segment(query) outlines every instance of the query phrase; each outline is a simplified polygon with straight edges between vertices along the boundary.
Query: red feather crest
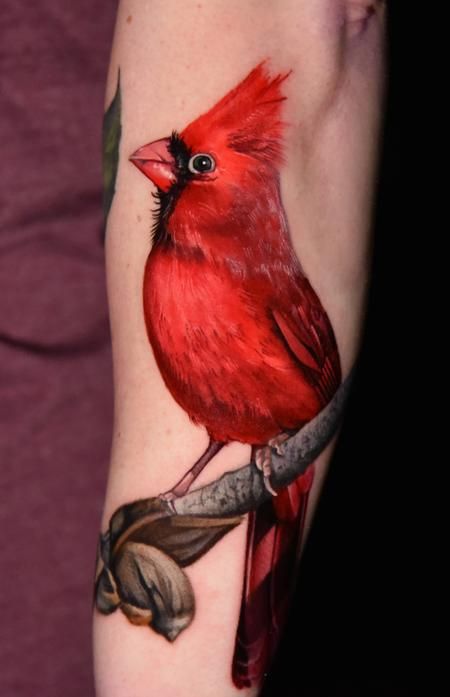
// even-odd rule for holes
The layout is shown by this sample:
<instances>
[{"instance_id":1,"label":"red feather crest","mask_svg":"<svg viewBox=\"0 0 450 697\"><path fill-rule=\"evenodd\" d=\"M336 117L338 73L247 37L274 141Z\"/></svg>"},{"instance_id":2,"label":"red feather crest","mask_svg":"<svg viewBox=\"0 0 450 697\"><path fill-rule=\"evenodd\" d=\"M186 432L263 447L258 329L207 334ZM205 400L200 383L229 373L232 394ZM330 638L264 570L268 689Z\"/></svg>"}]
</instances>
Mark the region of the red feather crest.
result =
<instances>
[{"instance_id":1,"label":"red feather crest","mask_svg":"<svg viewBox=\"0 0 450 697\"><path fill-rule=\"evenodd\" d=\"M243 153L274 164L282 162L282 142L285 123L281 119L282 102L287 98L282 94L281 86L291 71L273 76L269 72L266 60L257 66L233 89L229 92L212 108L189 125L181 135L188 145L194 145L200 139L223 138L227 146L238 152Z\"/></svg>"}]
</instances>

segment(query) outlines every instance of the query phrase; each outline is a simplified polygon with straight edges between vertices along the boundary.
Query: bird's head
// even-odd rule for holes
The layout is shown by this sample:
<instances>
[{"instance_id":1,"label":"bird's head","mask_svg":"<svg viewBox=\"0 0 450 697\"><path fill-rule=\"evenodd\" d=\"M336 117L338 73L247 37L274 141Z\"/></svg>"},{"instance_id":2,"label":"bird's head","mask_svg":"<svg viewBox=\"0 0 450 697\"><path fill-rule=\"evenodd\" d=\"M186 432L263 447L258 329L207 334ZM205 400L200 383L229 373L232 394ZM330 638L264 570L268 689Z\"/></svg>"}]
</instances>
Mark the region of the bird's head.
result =
<instances>
[{"instance_id":1,"label":"bird's head","mask_svg":"<svg viewBox=\"0 0 450 697\"><path fill-rule=\"evenodd\" d=\"M271 76L265 61L250 72L247 77L208 111L193 121L179 134L175 132L169 137L160 139L145 145L132 154L130 159L157 187L159 195L172 201L171 212L176 208L177 213L188 208L197 211L197 215L201 216L201 211L208 212L216 216L223 214L232 200L235 204L250 190L277 176L278 167L282 162L282 140L284 124L281 117L282 103L285 99L280 88L289 73Z\"/></svg>"}]
</instances>

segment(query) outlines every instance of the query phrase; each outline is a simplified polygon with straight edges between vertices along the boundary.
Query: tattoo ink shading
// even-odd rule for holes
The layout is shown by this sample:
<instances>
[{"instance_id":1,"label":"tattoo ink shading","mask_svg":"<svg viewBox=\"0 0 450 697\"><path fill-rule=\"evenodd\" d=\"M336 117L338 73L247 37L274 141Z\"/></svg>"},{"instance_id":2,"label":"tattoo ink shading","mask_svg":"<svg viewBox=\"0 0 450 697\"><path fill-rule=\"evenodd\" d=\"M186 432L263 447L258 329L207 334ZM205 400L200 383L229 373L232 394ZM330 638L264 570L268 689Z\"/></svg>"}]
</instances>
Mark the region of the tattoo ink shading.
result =
<instances>
[{"instance_id":1,"label":"tattoo ink shading","mask_svg":"<svg viewBox=\"0 0 450 697\"><path fill-rule=\"evenodd\" d=\"M117 85L115 94L109 106L104 115L102 135L103 171L103 203L105 227L114 196L117 174L119 158L119 150L121 135L121 100L120 71L118 72Z\"/></svg>"},{"instance_id":2,"label":"tattoo ink shading","mask_svg":"<svg viewBox=\"0 0 450 697\"><path fill-rule=\"evenodd\" d=\"M313 475L313 462L336 431L349 381L341 385L340 361L333 329L323 306L304 273L293 248L280 190L279 171L283 162L283 86L290 73L272 76L265 61L207 112L196 119L182 131L140 147L129 159L156 185L156 208L152 244L144 275L144 312L149 341L166 386L194 423L203 426L211 438L207 450L171 490L163 495L121 506L111 519L109 531L101 536L99 569L96 588L97 608L106 614L120 607L132 623L147 624L172 642L194 617L194 592L183 569L202 556L249 513L245 579L232 670L233 683L241 688L259 684L273 656L287 614ZM251 446L251 464L197 491L189 491L198 474L224 445L234 440Z\"/></svg>"}]
</instances>

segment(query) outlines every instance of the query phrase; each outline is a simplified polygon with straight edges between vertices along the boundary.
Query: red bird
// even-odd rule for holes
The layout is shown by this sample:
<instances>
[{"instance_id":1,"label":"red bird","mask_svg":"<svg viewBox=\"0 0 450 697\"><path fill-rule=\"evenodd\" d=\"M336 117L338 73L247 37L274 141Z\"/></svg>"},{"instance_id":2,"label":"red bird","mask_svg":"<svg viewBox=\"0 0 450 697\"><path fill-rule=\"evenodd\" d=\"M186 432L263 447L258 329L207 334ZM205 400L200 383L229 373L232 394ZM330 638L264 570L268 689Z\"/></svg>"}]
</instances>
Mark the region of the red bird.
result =
<instances>
[{"instance_id":1,"label":"red bird","mask_svg":"<svg viewBox=\"0 0 450 697\"><path fill-rule=\"evenodd\" d=\"M263 471L267 488L275 494L270 483L271 447L282 453L283 440L314 417L331 399L341 380L340 360L332 326L293 249L280 192L279 169L283 161L282 84L289 74L270 76L266 63L261 64L211 109L188 125L183 131L144 146L129 158L156 186L157 207L152 246L146 266L143 293L147 332L160 372L170 392L195 423L206 427L210 440L207 450L166 497L182 496L206 464L226 444L234 440L251 445L253 460ZM236 686L247 687L259 682L273 654L287 610L313 468L250 516L245 581L232 674Z\"/></svg>"}]
</instances>

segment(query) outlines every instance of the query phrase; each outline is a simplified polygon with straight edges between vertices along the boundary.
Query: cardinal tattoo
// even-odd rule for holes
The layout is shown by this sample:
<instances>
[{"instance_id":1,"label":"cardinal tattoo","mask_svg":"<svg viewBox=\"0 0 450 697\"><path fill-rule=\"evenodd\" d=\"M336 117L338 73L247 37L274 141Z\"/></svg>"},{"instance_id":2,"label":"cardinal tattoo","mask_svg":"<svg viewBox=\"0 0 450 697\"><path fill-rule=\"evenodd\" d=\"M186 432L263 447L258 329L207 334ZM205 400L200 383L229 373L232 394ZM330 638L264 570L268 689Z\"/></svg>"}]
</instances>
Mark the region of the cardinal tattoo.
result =
<instances>
[{"instance_id":1,"label":"cardinal tattoo","mask_svg":"<svg viewBox=\"0 0 450 697\"><path fill-rule=\"evenodd\" d=\"M120 608L132 623L148 625L171 642L191 623L195 610L194 592L184 568L193 563L249 515L245 575L232 670L233 683L242 688L259 684L271 661L287 614L316 458L335 432L343 408L340 360L334 332L326 312L294 252L280 190L280 169L283 163L283 137L287 126L283 120L284 86L290 73L273 75L264 61L215 105L183 129L138 148L129 159L153 184L156 203L152 245L144 272L143 308L149 342L167 389L193 422L207 430L210 445L170 491L120 507L113 516L108 531L101 536L96 588L97 609L106 614ZM251 446L251 461L245 468L227 474L201 490L194 489L197 476L223 447L234 440Z\"/></svg>"}]
</instances>

